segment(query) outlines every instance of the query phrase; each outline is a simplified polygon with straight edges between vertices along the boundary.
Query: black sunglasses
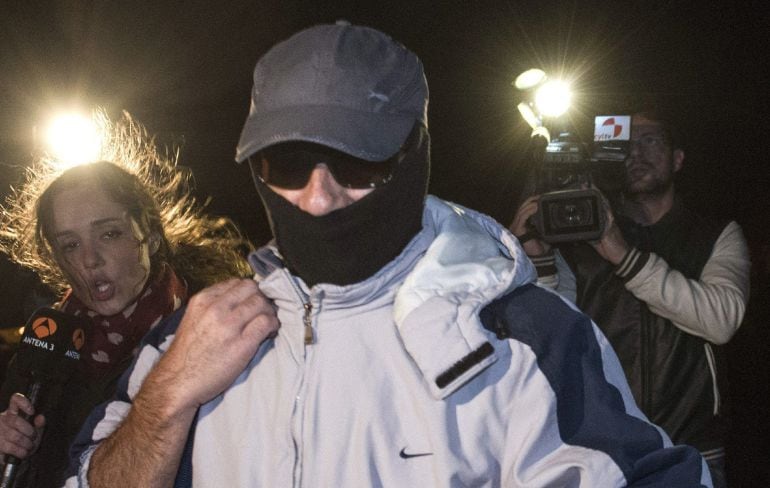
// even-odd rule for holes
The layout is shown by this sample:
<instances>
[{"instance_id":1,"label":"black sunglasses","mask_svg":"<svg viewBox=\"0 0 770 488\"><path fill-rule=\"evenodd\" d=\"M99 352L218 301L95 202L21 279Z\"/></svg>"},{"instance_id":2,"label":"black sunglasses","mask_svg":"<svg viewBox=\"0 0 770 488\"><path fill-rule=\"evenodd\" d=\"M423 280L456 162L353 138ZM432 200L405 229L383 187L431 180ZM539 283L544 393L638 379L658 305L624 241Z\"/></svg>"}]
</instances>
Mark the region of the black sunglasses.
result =
<instances>
[{"instance_id":1,"label":"black sunglasses","mask_svg":"<svg viewBox=\"0 0 770 488\"><path fill-rule=\"evenodd\" d=\"M300 189L305 187L315 166L321 162L326 165L338 184L348 189L361 189L376 188L389 182L397 165L403 158L404 153L403 149L394 156L384 161L367 161L321 145L304 142L290 142L268 147L248 159L256 174L263 183L285 189Z\"/></svg>"}]
</instances>

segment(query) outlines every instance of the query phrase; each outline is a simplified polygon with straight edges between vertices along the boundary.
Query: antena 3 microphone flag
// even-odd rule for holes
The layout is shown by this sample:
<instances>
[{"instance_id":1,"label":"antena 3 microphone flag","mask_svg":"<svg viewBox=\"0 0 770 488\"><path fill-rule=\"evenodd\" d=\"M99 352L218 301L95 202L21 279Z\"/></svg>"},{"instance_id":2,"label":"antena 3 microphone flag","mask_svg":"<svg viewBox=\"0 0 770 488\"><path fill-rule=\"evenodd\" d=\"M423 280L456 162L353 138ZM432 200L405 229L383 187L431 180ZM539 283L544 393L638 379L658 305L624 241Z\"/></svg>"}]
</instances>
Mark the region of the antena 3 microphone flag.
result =
<instances>
[{"instance_id":1,"label":"antena 3 microphone flag","mask_svg":"<svg viewBox=\"0 0 770 488\"><path fill-rule=\"evenodd\" d=\"M85 342L85 332L78 317L73 316L51 308L44 307L35 311L26 324L19 346L17 357L19 368L22 373L33 380L55 380L65 379L80 358L80 352Z\"/></svg>"}]
</instances>

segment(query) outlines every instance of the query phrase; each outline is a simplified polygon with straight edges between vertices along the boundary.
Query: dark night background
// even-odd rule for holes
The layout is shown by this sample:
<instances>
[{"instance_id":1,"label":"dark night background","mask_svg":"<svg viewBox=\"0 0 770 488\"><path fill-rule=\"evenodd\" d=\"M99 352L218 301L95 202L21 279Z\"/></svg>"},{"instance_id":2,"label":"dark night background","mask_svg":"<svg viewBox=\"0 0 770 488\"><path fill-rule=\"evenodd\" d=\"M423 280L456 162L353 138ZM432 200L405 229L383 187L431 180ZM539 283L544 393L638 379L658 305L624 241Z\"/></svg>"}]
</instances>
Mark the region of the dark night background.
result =
<instances>
[{"instance_id":1,"label":"dark night background","mask_svg":"<svg viewBox=\"0 0 770 488\"><path fill-rule=\"evenodd\" d=\"M736 219L744 228L752 250L753 268L752 297L745 324L729 345L735 425L730 457L733 486L764 486L769 479L768 416L768 298L770 239L767 156L769 101L767 81L770 15L764 2L624 1L455 2L403 1L249 1L215 2L199 0L142 2L3 0L0 12L0 193L5 193L35 152L33 129L55 108L74 102L85 108L102 105L114 117L126 109L165 145L180 148L182 164L192 167L200 196L212 196L211 210L232 216L257 245L271 236L247 170L233 163L234 149L248 109L252 70L257 58L276 42L305 27L342 18L384 30L418 54L424 62L430 88L429 120L433 147L431 193L486 212L506 224L512 218L527 163L523 157L529 133L515 108L519 95L510 84L517 74L531 66L576 77L579 128L590 127L593 115L617 113L633 99L655 99L670 108L685 135L686 162L677 184L689 203L705 214ZM24 279L6 271L0 279L0 313L6 326L14 325L18 294L26 285Z\"/></svg>"}]
</instances>

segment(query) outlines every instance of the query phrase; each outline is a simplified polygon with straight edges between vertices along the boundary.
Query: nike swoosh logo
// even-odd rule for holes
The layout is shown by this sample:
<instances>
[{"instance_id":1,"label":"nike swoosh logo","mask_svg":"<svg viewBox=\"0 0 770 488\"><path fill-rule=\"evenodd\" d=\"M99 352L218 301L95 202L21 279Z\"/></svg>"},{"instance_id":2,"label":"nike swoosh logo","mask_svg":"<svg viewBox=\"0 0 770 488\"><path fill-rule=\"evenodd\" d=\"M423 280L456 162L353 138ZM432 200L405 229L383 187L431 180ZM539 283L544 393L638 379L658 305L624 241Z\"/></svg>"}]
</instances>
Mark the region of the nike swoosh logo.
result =
<instances>
[{"instance_id":1,"label":"nike swoosh logo","mask_svg":"<svg viewBox=\"0 0 770 488\"><path fill-rule=\"evenodd\" d=\"M404 448L400 451L399 455L402 459L406 459L418 457L427 456L433 455L433 453L416 453L412 454L410 453L406 453L406 448Z\"/></svg>"}]
</instances>

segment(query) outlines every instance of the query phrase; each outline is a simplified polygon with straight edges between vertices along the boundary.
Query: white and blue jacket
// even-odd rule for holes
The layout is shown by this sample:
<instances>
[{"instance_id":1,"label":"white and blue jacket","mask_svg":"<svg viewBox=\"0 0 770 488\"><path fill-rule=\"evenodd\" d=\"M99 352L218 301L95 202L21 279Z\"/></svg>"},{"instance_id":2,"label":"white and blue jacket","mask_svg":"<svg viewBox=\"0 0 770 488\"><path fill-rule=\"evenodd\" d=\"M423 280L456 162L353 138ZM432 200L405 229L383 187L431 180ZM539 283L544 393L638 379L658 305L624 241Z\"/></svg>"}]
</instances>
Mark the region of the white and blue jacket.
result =
<instances>
[{"instance_id":1,"label":"white and blue jacket","mask_svg":"<svg viewBox=\"0 0 770 488\"><path fill-rule=\"evenodd\" d=\"M670 486L712 486L705 464L696 450L686 446L672 447L667 435L647 421L634 402L615 354L593 323L552 292L535 286L536 273L515 238L490 217L428 196L422 230L397 258L366 281L345 287L321 284L310 288L283 268L274 250L265 247L251 257L262 291L276 303L281 324L277 337L264 343L236 381L223 393L200 408L182 459L177 485L215 487L329 487L350 486L421 487ZM95 411L73 447L73 460L79 471L68 484L87 486L85 476L93 449L118 426L127 413L145 375L170 344L181 314L154 329L121 384L118 398ZM305 344L305 325L312 327L313 344Z\"/></svg>"}]
</instances>

